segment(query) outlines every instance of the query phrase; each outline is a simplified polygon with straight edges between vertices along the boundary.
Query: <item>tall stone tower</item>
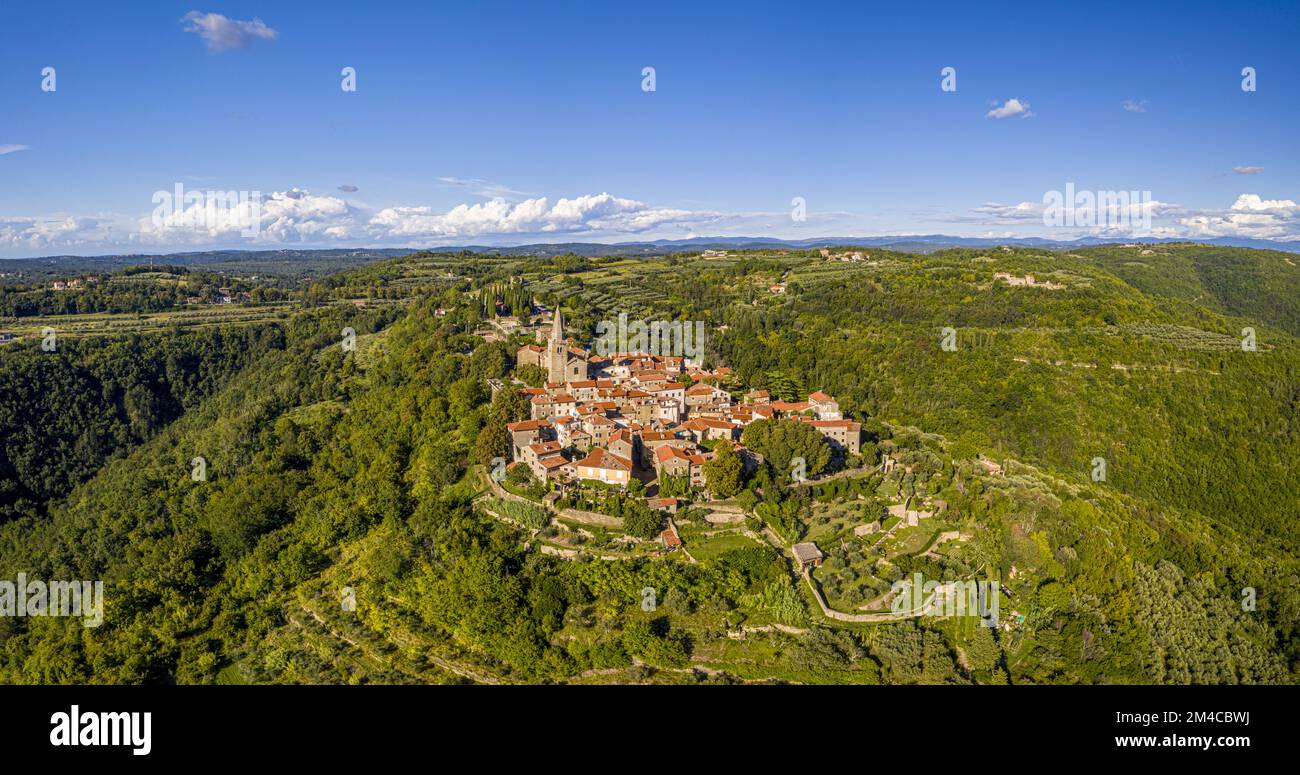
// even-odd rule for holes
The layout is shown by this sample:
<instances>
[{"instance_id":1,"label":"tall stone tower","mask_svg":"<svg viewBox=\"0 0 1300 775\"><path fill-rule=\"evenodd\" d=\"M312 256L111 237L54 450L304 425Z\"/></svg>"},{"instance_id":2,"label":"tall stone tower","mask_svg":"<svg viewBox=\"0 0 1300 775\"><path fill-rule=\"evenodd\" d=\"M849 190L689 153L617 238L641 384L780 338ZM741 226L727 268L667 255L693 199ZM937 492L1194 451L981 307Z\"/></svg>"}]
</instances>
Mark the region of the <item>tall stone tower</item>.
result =
<instances>
[{"instance_id":1,"label":"tall stone tower","mask_svg":"<svg viewBox=\"0 0 1300 775\"><path fill-rule=\"evenodd\" d=\"M564 336L562 315L557 303L553 323L552 330L548 340L547 358L548 370L548 381L554 383L562 383L566 381L566 368L568 360L568 347Z\"/></svg>"}]
</instances>

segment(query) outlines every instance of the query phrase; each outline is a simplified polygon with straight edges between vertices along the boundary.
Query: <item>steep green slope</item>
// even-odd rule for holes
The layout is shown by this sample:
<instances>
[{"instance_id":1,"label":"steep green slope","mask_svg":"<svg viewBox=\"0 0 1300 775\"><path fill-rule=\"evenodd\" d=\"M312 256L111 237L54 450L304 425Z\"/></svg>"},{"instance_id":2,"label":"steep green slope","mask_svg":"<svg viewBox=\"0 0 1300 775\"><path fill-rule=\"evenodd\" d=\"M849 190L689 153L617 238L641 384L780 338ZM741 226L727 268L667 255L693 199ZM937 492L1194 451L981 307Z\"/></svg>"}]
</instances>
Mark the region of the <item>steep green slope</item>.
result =
<instances>
[{"instance_id":1,"label":"steep green slope","mask_svg":"<svg viewBox=\"0 0 1300 775\"><path fill-rule=\"evenodd\" d=\"M108 602L101 628L61 619L0 619L0 682L697 680L688 665L706 666L734 679L857 682L1293 682L1300 652L1297 540L1296 342L1262 320L1259 351L1232 349L1235 321L1143 293L1089 260L1037 253L951 251L926 257L876 252L872 264L832 264L801 254L705 265L663 261L587 265L558 281L549 269L523 277L541 295L561 292L589 321L617 313L625 289L645 311L708 319L712 356L735 366L739 385L823 388L862 418L883 447L911 464L908 486L944 499L972 543L962 559L945 564L920 555L896 571L986 573L1011 585L1023 626L999 637L946 620L848 626L824 620L773 550L757 545L699 563L563 561L525 547L526 536L470 506L479 486L469 465L474 442L491 412L484 380L505 376L511 347L468 336L482 305L442 291L414 302L392 326L375 313L310 312L287 327L284 349L266 353L209 400L51 506L48 519L25 518L0 527L0 577L104 578ZM1009 288L992 281L993 271L1032 272L1064 289ZM336 333L346 324L360 331L361 353L342 353ZM659 589L666 606L654 615L639 610L644 588ZM472 281L491 284L527 265L504 262ZM736 642L721 635L738 621L768 631ZM972 461L977 453L1003 462L1005 476L990 476ZM191 480L189 460L208 459L208 481ZM957 350L941 348L944 327L955 329ZM1093 481L1095 456L1107 460L1105 480ZM380 282L406 280L397 261ZM1245 587L1258 595L1255 609L1241 606ZM766 286L784 278L788 292L777 298ZM356 612L339 604L350 589Z\"/></svg>"},{"instance_id":2,"label":"steep green slope","mask_svg":"<svg viewBox=\"0 0 1300 775\"><path fill-rule=\"evenodd\" d=\"M1161 244L1131 247L1109 246L1079 250L1080 254L1146 294L1181 300L1226 315L1249 318L1283 329L1292 334L1300 334L1300 266L1294 253L1222 247L1194 244Z\"/></svg>"},{"instance_id":3,"label":"steep green slope","mask_svg":"<svg viewBox=\"0 0 1300 775\"><path fill-rule=\"evenodd\" d=\"M266 325L218 330L176 331L85 341L65 336L53 352L42 351L37 343L8 345L0 354L0 522L20 514L39 514L46 501L64 496L77 484L90 476L111 456L120 456L216 392L234 374L269 351L284 346L278 326Z\"/></svg>"}]
</instances>

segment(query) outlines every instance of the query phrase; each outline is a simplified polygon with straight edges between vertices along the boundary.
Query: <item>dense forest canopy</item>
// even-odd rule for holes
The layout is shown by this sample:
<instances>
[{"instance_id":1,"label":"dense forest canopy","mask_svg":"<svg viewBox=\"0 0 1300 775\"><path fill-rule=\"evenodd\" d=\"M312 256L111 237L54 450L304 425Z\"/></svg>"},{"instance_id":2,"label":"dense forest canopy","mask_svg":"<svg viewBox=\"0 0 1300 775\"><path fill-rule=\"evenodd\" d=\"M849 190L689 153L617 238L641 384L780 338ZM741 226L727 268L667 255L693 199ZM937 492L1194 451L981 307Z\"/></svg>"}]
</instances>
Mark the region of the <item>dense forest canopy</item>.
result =
<instances>
[{"instance_id":1,"label":"dense forest canopy","mask_svg":"<svg viewBox=\"0 0 1300 775\"><path fill-rule=\"evenodd\" d=\"M725 258L523 257L423 253L387 259L283 288L300 307L291 317L258 324L79 338L51 354L28 340L3 345L0 362L0 577L103 578L107 604L101 627L61 618L0 618L0 682L241 682L780 681L853 683L1294 682L1300 674L1300 271L1286 253L1163 243L1050 252L1026 249L944 250L926 256L870 249L857 261L802 250L733 252ZM742 441L772 461L747 474L727 455L715 466L752 532L797 541L830 507L877 519L890 497L941 501L969 548L949 559L927 543L886 561L839 535L816 578L826 596L854 604L909 573L969 573L1008 584L1018 628L1009 634L942 618L853 624L825 618L783 554L760 540L696 559L608 561L592 550L568 559L536 550L542 516L526 507L485 499L485 466L509 442L499 429L524 406L491 397L489 380L510 383L516 347L532 340L533 307L561 308L578 339L615 316L706 321L706 364L732 368L722 386L737 396L761 388L786 401L822 389L863 425L862 474L800 484L783 475L793 457L807 457L809 477L839 465L813 434L755 423ZM645 514L619 501L628 530ZM206 460L206 479L191 476L194 457Z\"/></svg>"}]
</instances>

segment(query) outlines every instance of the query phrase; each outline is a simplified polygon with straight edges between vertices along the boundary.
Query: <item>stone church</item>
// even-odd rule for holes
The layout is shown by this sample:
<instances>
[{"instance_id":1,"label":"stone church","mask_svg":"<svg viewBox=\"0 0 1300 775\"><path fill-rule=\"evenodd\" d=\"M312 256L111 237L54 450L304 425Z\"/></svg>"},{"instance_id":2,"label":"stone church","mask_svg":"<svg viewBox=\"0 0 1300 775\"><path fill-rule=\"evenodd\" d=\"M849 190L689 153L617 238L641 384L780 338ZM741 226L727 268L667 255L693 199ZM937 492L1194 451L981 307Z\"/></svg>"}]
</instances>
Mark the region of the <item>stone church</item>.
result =
<instances>
[{"instance_id":1,"label":"stone church","mask_svg":"<svg viewBox=\"0 0 1300 775\"><path fill-rule=\"evenodd\" d=\"M517 365L521 367L525 365L536 365L546 370L548 383L561 383L583 381L589 378L588 363L579 350L570 348L564 335L562 314L557 307L554 317L550 334L545 348L535 345L528 345L519 349L516 354Z\"/></svg>"}]
</instances>

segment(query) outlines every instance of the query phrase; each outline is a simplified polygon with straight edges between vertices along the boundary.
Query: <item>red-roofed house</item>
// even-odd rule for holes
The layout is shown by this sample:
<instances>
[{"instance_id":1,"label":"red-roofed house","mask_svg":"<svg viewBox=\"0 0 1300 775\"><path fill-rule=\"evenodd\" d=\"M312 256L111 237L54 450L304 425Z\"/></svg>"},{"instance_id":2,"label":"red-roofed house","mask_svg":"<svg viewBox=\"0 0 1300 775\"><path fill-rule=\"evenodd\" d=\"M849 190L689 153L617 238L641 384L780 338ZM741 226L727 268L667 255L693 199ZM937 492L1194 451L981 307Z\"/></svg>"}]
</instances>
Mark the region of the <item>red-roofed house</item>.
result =
<instances>
[{"instance_id":1,"label":"red-roofed house","mask_svg":"<svg viewBox=\"0 0 1300 775\"><path fill-rule=\"evenodd\" d=\"M615 431L610 437L606 446L608 451L622 458L635 461L640 457L639 450L638 436L634 436L632 432L624 427Z\"/></svg>"},{"instance_id":2,"label":"red-roofed house","mask_svg":"<svg viewBox=\"0 0 1300 775\"><path fill-rule=\"evenodd\" d=\"M661 532L659 536L659 541L668 551L672 551L682 546L682 542L671 521L669 527Z\"/></svg>"},{"instance_id":3,"label":"red-roofed house","mask_svg":"<svg viewBox=\"0 0 1300 775\"><path fill-rule=\"evenodd\" d=\"M669 497L664 498L659 498L647 499L646 504L651 509L662 511L669 514L676 514L679 507L679 502L677 498Z\"/></svg>"},{"instance_id":4,"label":"red-roofed house","mask_svg":"<svg viewBox=\"0 0 1300 775\"><path fill-rule=\"evenodd\" d=\"M734 440L739 434L739 427L731 423L720 420L702 417L698 417L683 423L681 427L692 434L697 442L702 441L719 439Z\"/></svg>"},{"instance_id":5,"label":"red-roofed house","mask_svg":"<svg viewBox=\"0 0 1300 775\"><path fill-rule=\"evenodd\" d=\"M530 365L545 368L544 357L547 349L541 345L531 344L519 348L516 353L517 368Z\"/></svg>"},{"instance_id":6,"label":"red-roofed house","mask_svg":"<svg viewBox=\"0 0 1300 775\"><path fill-rule=\"evenodd\" d=\"M631 461L614 454L600 447L594 447L586 457L580 460L575 464L576 476L580 479L594 480L613 485L626 486L631 478L632 466Z\"/></svg>"},{"instance_id":7,"label":"red-roofed house","mask_svg":"<svg viewBox=\"0 0 1300 775\"><path fill-rule=\"evenodd\" d=\"M800 417L795 419L811 425L821 432L828 441L832 447L854 454L860 453L861 424L850 420L816 420L804 417Z\"/></svg>"},{"instance_id":8,"label":"red-roofed house","mask_svg":"<svg viewBox=\"0 0 1300 775\"><path fill-rule=\"evenodd\" d=\"M667 476L679 477L686 476L692 486L701 487L705 485L705 479L702 465L711 458L707 455L697 453L693 450L685 450L667 446L662 446L655 450L655 462L657 474L660 478Z\"/></svg>"},{"instance_id":9,"label":"red-roofed house","mask_svg":"<svg viewBox=\"0 0 1300 775\"><path fill-rule=\"evenodd\" d=\"M512 455L512 462L519 462L523 460L524 451L528 446L548 439L551 435L552 427L549 420L529 420L512 423L508 423L506 427L511 437Z\"/></svg>"},{"instance_id":10,"label":"red-roofed house","mask_svg":"<svg viewBox=\"0 0 1300 775\"><path fill-rule=\"evenodd\" d=\"M843 418L838 403L834 398L821 391L817 391L809 395L808 403L815 412L819 420L839 420Z\"/></svg>"}]
</instances>

